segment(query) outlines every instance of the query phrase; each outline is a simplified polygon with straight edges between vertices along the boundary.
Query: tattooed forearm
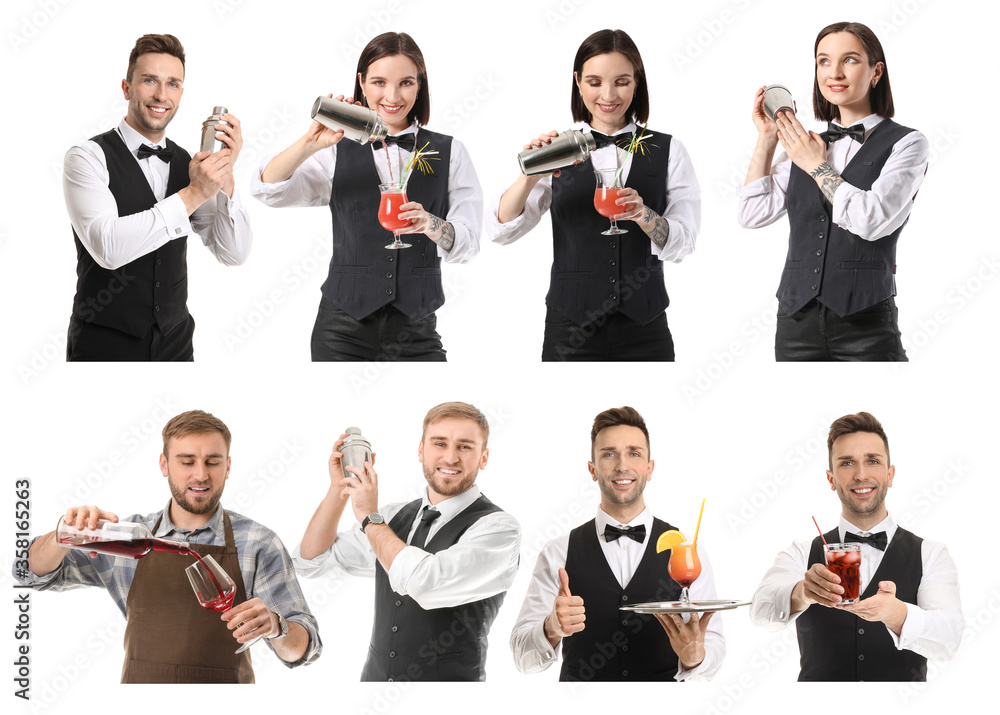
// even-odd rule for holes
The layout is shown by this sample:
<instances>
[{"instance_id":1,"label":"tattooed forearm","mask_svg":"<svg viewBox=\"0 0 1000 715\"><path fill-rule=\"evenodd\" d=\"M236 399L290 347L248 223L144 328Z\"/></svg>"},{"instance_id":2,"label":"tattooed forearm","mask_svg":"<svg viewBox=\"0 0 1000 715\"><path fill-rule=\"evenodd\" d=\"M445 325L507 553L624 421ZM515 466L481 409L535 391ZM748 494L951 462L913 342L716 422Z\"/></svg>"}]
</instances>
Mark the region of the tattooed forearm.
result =
<instances>
[{"instance_id":1,"label":"tattooed forearm","mask_svg":"<svg viewBox=\"0 0 1000 715\"><path fill-rule=\"evenodd\" d=\"M669 224L666 219L656 213L647 206L640 225L650 238L658 247L663 248L666 244L669 237Z\"/></svg>"},{"instance_id":2,"label":"tattooed forearm","mask_svg":"<svg viewBox=\"0 0 1000 715\"><path fill-rule=\"evenodd\" d=\"M812 178L816 179L825 198L832 204L835 192L844 181L840 174L832 168L828 162L824 161L814 170L810 174Z\"/></svg>"},{"instance_id":3,"label":"tattooed forearm","mask_svg":"<svg viewBox=\"0 0 1000 715\"><path fill-rule=\"evenodd\" d=\"M452 224L430 214L431 226L428 232L429 237L445 250L448 251L454 246L455 240L455 230Z\"/></svg>"}]
</instances>

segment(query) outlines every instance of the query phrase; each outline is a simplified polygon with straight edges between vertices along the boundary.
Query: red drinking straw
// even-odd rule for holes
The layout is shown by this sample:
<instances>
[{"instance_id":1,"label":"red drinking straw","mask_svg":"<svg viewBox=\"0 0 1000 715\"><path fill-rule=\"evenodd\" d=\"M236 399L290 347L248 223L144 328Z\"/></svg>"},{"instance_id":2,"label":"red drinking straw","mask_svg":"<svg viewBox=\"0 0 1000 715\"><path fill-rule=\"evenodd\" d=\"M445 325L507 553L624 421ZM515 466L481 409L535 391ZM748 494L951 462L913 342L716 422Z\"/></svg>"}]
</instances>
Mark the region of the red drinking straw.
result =
<instances>
[{"instance_id":1,"label":"red drinking straw","mask_svg":"<svg viewBox=\"0 0 1000 715\"><path fill-rule=\"evenodd\" d=\"M826 541L822 531L817 522L814 516L812 518L816 527L820 534L822 540L826 549L829 550L829 547Z\"/></svg>"}]
</instances>

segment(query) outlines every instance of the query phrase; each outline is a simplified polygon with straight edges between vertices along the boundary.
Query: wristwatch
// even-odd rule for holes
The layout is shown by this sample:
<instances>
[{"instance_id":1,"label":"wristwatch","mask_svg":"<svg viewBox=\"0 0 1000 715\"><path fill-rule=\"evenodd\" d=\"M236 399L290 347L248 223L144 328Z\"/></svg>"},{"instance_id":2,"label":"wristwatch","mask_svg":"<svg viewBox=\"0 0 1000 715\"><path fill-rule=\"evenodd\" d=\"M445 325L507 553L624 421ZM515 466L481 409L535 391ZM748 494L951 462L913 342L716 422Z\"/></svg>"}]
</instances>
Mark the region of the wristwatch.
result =
<instances>
[{"instance_id":1,"label":"wristwatch","mask_svg":"<svg viewBox=\"0 0 1000 715\"><path fill-rule=\"evenodd\" d=\"M287 620L280 614L276 614L278 617L280 633L278 635L268 638L269 641L275 641L285 637L288 633L289 628Z\"/></svg>"},{"instance_id":2,"label":"wristwatch","mask_svg":"<svg viewBox=\"0 0 1000 715\"><path fill-rule=\"evenodd\" d=\"M377 512L372 512L362 521L361 526L363 532L370 523L375 524L381 524L385 523L383 516Z\"/></svg>"}]
</instances>

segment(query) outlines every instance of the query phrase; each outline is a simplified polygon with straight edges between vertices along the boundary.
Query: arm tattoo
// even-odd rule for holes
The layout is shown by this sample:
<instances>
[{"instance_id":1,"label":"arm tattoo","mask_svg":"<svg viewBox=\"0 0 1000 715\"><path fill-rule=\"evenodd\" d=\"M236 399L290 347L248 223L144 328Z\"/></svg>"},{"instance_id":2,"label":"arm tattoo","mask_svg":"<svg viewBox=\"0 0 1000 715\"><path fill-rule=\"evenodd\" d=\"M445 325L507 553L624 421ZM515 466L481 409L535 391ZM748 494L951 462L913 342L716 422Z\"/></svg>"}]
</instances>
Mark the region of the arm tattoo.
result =
<instances>
[{"instance_id":1,"label":"arm tattoo","mask_svg":"<svg viewBox=\"0 0 1000 715\"><path fill-rule=\"evenodd\" d=\"M828 162L824 161L813 171L810 174L812 178L817 179L822 177L822 182L820 186L822 192L827 201L833 203L835 193L841 184L845 183L841 175L832 168Z\"/></svg>"},{"instance_id":2,"label":"arm tattoo","mask_svg":"<svg viewBox=\"0 0 1000 715\"><path fill-rule=\"evenodd\" d=\"M431 226L429 232L431 234L440 233L439 237L436 241L437 244L447 251L451 250L455 241L455 230L452 224L430 214Z\"/></svg>"},{"instance_id":3,"label":"arm tattoo","mask_svg":"<svg viewBox=\"0 0 1000 715\"><path fill-rule=\"evenodd\" d=\"M646 232L652 241L661 249L665 246L669 237L669 224L666 219L656 213L647 206L644 217L643 215L643 220L647 225L652 224L652 228Z\"/></svg>"}]
</instances>

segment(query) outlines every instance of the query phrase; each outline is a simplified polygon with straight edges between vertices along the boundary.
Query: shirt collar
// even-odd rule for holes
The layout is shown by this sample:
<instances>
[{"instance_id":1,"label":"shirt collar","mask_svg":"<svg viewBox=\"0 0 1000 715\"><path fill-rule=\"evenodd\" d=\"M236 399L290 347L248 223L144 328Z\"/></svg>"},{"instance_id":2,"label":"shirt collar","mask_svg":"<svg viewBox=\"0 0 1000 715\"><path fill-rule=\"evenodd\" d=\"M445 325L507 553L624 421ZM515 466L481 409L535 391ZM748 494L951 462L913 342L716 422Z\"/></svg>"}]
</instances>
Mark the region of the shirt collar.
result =
<instances>
[{"instance_id":1,"label":"shirt collar","mask_svg":"<svg viewBox=\"0 0 1000 715\"><path fill-rule=\"evenodd\" d=\"M897 525L890 513L887 517L869 530L863 530L850 523L842 514L840 518L839 527L840 542L844 542L846 538L845 533L850 531L861 536L866 536L883 531L887 534L887 543L891 541L897 528Z\"/></svg>"},{"instance_id":2,"label":"shirt collar","mask_svg":"<svg viewBox=\"0 0 1000 715\"><path fill-rule=\"evenodd\" d=\"M873 129L881 123L885 118L876 114L871 114L861 120L859 123L863 125L865 132L865 137L866 139ZM837 120L833 120L832 124L843 127L844 125Z\"/></svg>"},{"instance_id":3,"label":"shirt collar","mask_svg":"<svg viewBox=\"0 0 1000 715\"><path fill-rule=\"evenodd\" d=\"M130 152L134 155L136 155L140 146L144 144L156 147L165 148L167 142L165 138L159 142L154 143L134 129L123 119L118 126L119 133Z\"/></svg>"},{"instance_id":4,"label":"shirt collar","mask_svg":"<svg viewBox=\"0 0 1000 715\"><path fill-rule=\"evenodd\" d=\"M430 504L427 494L427 489L425 486L424 495L421 501L420 511L422 512L425 506L430 506L441 513L439 520L442 524L446 523L467 508L481 496L481 491L478 485L474 484L470 489L458 495L446 499L435 505Z\"/></svg>"},{"instance_id":5,"label":"shirt collar","mask_svg":"<svg viewBox=\"0 0 1000 715\"><path fill-rule=\"evenodd\" d=\"M414 121L411 125L397 134L392 136L402 136L408 134L416 134L419 128L418 122Z\"/></svg>"},{"instance_id":6,"label":"shirt collar","mask_svg":"<svg viewBox=\"0 0 1000 715\"><path fill-rule=\"evenodd\" d=\"M607 514L602 508L598 507L597 514L595 520L595 526L599 537L603 536L605 528L608 524L620 527L626 526L631 527L642 525L646 527L646 539L649 538L653 521L653 517L648 507L626 524L621 523Z\"/></svg>"},{"instance_id":7,"label":"shirt collar","mask_svg":"<svg viewBox=\"0 0 1000 715\"><path fill-rule=\"evenodd\" d=\"M225 539L225 532L223 514L223 510L220 504L215 513L206 525L193 530L183 529L173 524L170 518L170 513L171 499L163 511L159 527L153 537L165 537L169 536L173 533L189 536L208 530L212 532L216 539Z\"/></svg>"},{"instance_id":8,"label":"shirt collar","mask_svg":"<svg viewBox=\"0 0 1000 715\"><path fill-rule=\"evenodd\" d=\"M618 136L626 133L631 134L637 129L637 125L633 122L629 122L625 127L618 131L614 132L611 136ZM594 129L586 121L581 126L581 130L594 131L599 131Z\"/></svg>"}]
</instances>

